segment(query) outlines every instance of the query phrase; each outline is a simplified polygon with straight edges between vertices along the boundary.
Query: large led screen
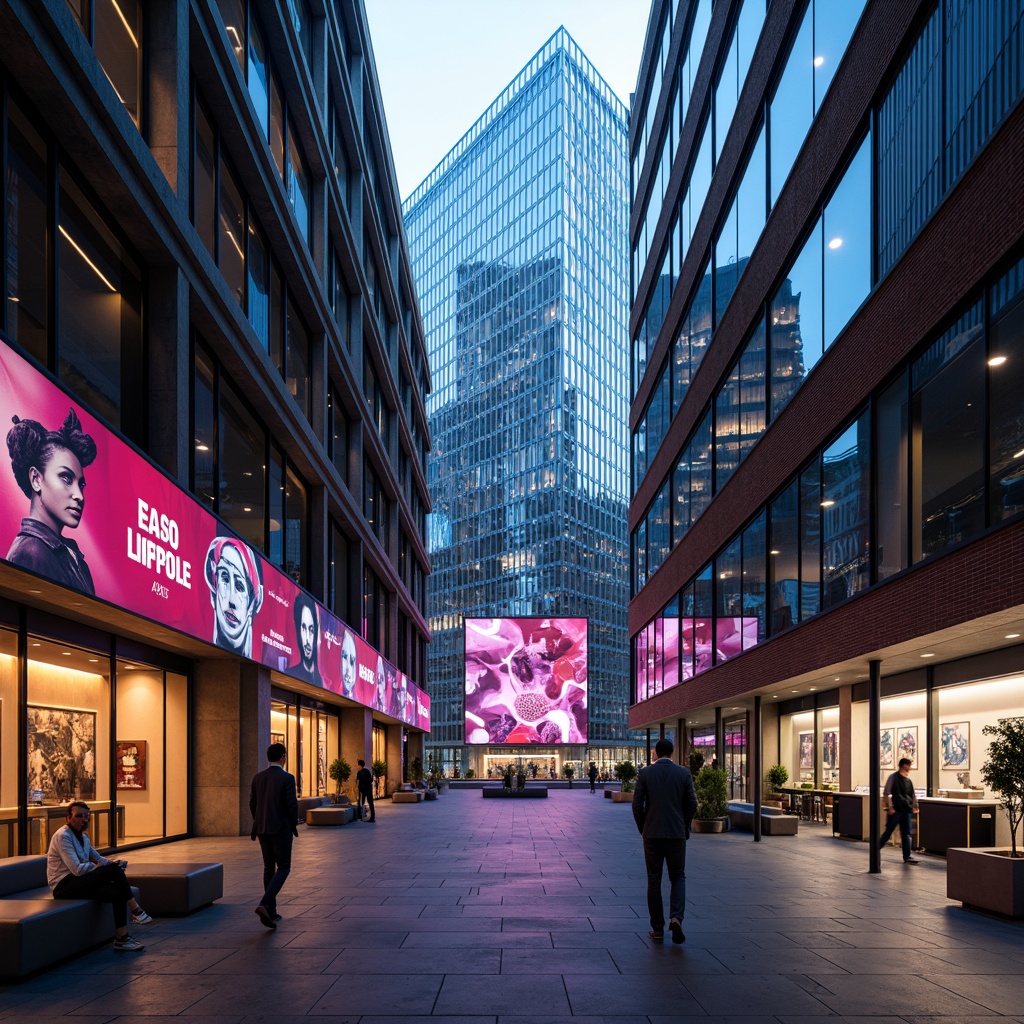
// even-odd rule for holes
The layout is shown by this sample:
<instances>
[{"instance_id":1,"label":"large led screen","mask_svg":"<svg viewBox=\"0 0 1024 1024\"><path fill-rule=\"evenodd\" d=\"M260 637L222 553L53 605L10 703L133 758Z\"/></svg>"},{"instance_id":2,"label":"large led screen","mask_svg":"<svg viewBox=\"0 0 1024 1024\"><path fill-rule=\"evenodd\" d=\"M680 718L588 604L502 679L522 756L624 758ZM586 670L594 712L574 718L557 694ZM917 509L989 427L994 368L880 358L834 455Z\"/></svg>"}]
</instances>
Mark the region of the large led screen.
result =
<instances>
[{"instance_id":1,"label":"large led screen","mask_svg":"<svg viewBox=\"0 0 1024 1024\"><path fill-rule=\"evenodd\" d=\"M5 344L0 344L0 422L9 460L0 470L0 558L87 596L96 597L305 682L327 689L425 730L430 728L428 696L347 626L82 407L51 380Z\"/></svg>"},{"instance_id":2,"label":"large led screen","mask_svg":"<svg viewBox=\"0 0 1024 1024\"><path fill-rule=\"evenodd\" d=\"M587 620L583 618L468 618L464 620L465 641L465 731L467 744L587 743Z\"/></svg>"}]
</instances>

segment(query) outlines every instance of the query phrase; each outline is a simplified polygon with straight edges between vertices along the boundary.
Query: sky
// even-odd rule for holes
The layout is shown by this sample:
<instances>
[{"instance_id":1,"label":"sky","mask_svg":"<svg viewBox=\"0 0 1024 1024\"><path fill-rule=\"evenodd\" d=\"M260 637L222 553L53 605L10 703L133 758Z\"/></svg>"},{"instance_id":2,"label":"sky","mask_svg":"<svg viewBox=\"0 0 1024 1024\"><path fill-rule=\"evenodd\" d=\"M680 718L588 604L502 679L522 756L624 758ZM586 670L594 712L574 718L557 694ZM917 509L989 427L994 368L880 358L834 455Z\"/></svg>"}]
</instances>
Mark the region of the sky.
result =
<instances>
[{"instance_id":1,"label":"sky","mask_svg":"<svg viewBox=\"0 0 1024 1024\"><path fill-rule=\"evenodd\" d=\"M407 198L558 28L562 24L619 98L627 105L635 85L652 0L364 0L401 197Z\"/></svg>"}]
</instances>

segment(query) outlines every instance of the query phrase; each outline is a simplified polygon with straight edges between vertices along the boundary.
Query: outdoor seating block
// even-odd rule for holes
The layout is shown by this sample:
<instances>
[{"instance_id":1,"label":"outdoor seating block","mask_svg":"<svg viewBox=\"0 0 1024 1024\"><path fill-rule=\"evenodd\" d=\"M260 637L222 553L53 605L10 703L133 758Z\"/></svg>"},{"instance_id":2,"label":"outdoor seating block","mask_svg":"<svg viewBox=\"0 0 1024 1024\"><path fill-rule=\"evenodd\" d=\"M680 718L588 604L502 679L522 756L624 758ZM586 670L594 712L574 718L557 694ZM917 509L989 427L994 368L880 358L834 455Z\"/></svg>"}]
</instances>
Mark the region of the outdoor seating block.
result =
<instances>
[{"instance_id":1,"label":"outdoor seating block","mask_svg":"<svg viewBox=\"0 0 1024 1024\"><path fill-rule=\"evenodd\" d=\"M420 802L423 798L422 792L406 791L399 791L392 794L392 803L415 803Z\"/></svg>"},{"instance_id":2,"label":"outdoor seating block","mask_svg":"<svg viewBox=\"0 0 1024 1024\"><path fill-rule=\"evenodd\" d=\"M784 814L780 808L761 807L761 829L763 835L796 835L798 831L798 819ZM731 826L738 830L754 832L754 803L731 801L728 805L728 812Z\"/></svg>"},{"instance_id":3,"label":"outdoor seating block","mask_svg":"<svg viewBox=\"0 0 1024 1024\"><path fill-rule=\"evenodd\" d=\"M181 915L188 914L223 897L223 865L219 863L134 863L130 861L126 874L130 883L139 889L139 902L152 915Z\"/></svg>"},{"instance_id":4,"label":"outdoor seating block","mask_svg":"<svg viewBox=\"0 0 1024 1024\"><path fill-rule=\"evenodd\" d=\"M484 798L548 798L548 790L547 786L528 786L523 789L514 789L510 790L500 786L491 786L482 788L481 793Z\"/></svg>"},{"instance_id":5,"label":"outdoor seating block","mask_svg":"<svg viewBox=\"0 0 1024 1024\"><path fill-rule=\"evenodd\" d=\"M306 824L314 826L326 825L335 826L343 825L355 820L356 814L354 806L349 805L345 806L325 806L310 808L306 814Z\"/></svg>"}]
</instances>

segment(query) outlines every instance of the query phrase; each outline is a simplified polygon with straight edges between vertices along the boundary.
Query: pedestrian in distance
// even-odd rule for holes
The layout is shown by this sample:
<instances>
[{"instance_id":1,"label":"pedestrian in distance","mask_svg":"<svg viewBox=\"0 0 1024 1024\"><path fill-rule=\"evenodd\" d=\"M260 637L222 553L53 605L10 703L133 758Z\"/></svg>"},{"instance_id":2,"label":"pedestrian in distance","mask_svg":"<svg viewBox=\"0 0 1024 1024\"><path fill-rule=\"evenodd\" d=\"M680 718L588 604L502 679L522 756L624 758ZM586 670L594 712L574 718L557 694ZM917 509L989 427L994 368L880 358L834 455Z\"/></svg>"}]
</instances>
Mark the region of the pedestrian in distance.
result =
<instances>
[{"instance_id":1,"label":"pedestrian in distance","mask_svg":"<svg viewBox=\"0 0 1024 1024\"><path fill-rule=\"evenodd\" d=\"M141 951L145 946L127 931L127 917L130 909L134 924L148 924L153 920L135 899L125 874L128 860L110 860L100 855L92 846L87 832L91 810L85 802L73 801L66 811L66 824L55 832L48 847L47 862L47 879L55 899L91 899L112 904L116 935L114 949L118 951Z\"/></svg>"},{"instance_id":2,"label":"pedestrian in distance","mask_svg":"<svg viewBox=\"0 0 1024 1024\"><path fill-rule=\"evenodd\" d=\"M671 740L661 738L654 749L658 760L639 771L632 803L633 816L642 836L648 883L647 900L651 924L650 937L656 941L663 941L665 920L661 886L664 866L667 866L670 883L670 915L669 926L673 943L680 944L685 941L682 925L685 909L685 857L691 822L696 812L697 800L690 770L670 760L674 747Z\"/></svg>"},{"instance_id":3,"label":"pedestrian in distance","mask_svg":"<svg viewBox=\"0 0 1024 1024\"><path fill-rule=\"evenodd\" d=\"M277 911L277 898L290 872L293 838L297 837L298 804L295 777L284 770L287 749L280 743L272 743L267 750L268 767L254 776L251 784L250 809L253 819L251 838L259 841L264 867L264 894L255 912L265 927L274 929L281 918Z\"/></svg>"},{"instance_id":4,"label":"pedestrian in distance","mask_svg":"<svg viewBox=\"0 0 1024 1024\"><path fill-rule=\"evenodd\" d=\"M891 774L886 781L883 793L888 815L885 829L878 841L880 851L890 839L897 826L900 828L903 860L905 864L916 864L917 860L913 857L911 840L913 815L918 813L919 807L915 789L909 774L912 763L909 758L901 758L898 763L898 771Z\"/></svg>"},{"instance_id":5,"label":"pedestrian in distance","mask_svg":"<svg viewBox=\"0 0 1024 1024\"><path fill-rule=\"evenodd\" d=\"M360 758L357 762L359 769L356 774L356 781L360 814L363 821L369 823L375 823L375 815L373 795L373 784L372 773L365 765L365 761Z\"/></svg>"},{"instance_id":6,"label":"pedestrian in distance","mask_svg":"<svg viewBox=\"0 0 1024 1024\"><path fill-rule=\"evenodd\" d=\"M595 762L591 761L588 770L588 777L590 784L590 793L593 794L596 792L596 782L598 775L598 771Z\"/></svg>"}]
</instances>

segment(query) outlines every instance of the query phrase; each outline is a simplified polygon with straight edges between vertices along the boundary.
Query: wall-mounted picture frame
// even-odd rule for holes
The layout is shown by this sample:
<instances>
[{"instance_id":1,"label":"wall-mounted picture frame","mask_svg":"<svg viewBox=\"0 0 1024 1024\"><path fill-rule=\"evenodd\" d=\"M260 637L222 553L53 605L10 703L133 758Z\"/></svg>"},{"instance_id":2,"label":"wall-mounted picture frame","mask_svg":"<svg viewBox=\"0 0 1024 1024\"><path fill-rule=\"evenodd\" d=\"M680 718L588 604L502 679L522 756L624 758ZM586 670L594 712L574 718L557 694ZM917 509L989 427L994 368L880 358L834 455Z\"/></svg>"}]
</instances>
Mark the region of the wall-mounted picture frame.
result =
<instances>
[{"instance_id":1,"label":"wall-mounted picture frame","mask_svg":"<svg viewBox=\"0 0 1024 1024\"><path fill-rule=\"evenodd\" d=\"M880 730L879 749L879 760L881 769L886 770L892 770L895 766L895 745L896 747L895 729L889 728Z\"/></svg>"},{"instance_id":2,"label":"wall-mounted picture frame","mask_svg":"<svg viewBox=\"0 0 1024 1024\"><path fill-rule=\"evenodd\" d=\"M838 769L839 746L839 732L834 730L829 730L822 733L822 768L829 770L834 770Z\"/></svg>"},{"instance_id":3,"label":"wall-mounted picture frame","mask_svg":"<svg viewBox=\"0 0 1024 1024\"><path fill-rule=\"evenodd\" d=\"M940 724L940 745L941 753L940 768L945 769L955 769L964 770L969 768L970 742L970 722L957 722Z\"/></svg>"},{"instance_id":4,"label":"wall-mounted picture frame","mask_svg":"<svg viewBox=\"0 0 1024 1024\"><path fill-rule=\"evenodd\" d=\"M811 732L799 733L799 767L802 769L814 769L814 734Z\"/></svg>"},{"instance_id":5,"label":"wall-mounted picture frame","mask_svg":"<svg viewBox=\"0 0 1024 1024\"><path fill-rule=\"evenodd\" d=\"M30 805L53 805L66 804L73 800L94 800L96 795L96 711L92 710L32 705L26 705L26 730L28 753L27 800Z\"/></svg>"},{"instance_id":6,"label":"wall-mounted picture frame","mask_svg":"<svg viewBox=\"0 0 1024 1024\"><path fill-rule=\"evenodd\" d=\"M902 726L897 728L897 745L896 756L897 762L904 758L909 758L911 762L911 769L916 769L918 765L918 726Z\"/></svg>"},{"instance_id":7,"label":"wall-mounted picture frame","mask_svg":"<svg viewBox=\"0 0 1024 1024\"><path fill-rule=\"evenodd\" d=\"M142 791L147 790L147 777L148 761L146 740L118 740L115 745L116 789Z\"/></svg>"}]
</instances>

